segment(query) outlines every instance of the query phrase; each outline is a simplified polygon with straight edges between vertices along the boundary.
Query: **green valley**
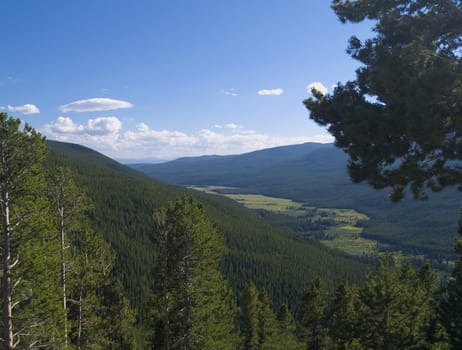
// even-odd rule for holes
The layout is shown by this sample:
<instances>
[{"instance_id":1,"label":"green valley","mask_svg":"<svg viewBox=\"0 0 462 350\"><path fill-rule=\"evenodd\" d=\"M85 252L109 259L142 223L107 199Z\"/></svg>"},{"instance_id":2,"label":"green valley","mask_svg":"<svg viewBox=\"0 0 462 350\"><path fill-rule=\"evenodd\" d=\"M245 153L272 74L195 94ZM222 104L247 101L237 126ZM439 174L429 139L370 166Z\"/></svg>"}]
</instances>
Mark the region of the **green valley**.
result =
<instances>
[{"instance_id":1,"label":"green valley","mask_svg":"<svg viewBox=\"0 0 462 350\"><path fill-rule=\"evenodd\" d=\"M267 211L273 214L279 214L279 221L273 220L273 223L280 223L278 225L290 227L298 233L306 235L311 237L315 231L321 229L320 242L329 247L353 255L367 255L372 256L378 254L382 245L377 241L362 237L364 223L369 219L367 215L359 213L352 209L320 208L288 199L255 194L236 193L240 189L223 186L187 186L193 189L213 194L220 194L234 200L247 208L259 211L261 216L271 218L262 211ZM294 221L298 221L301 227L304 223L309 222L311 226L304 230L298 229L287 224ZM234 193L227 193L230 189ZM288 222L284 222L285 217L286 218Z\"/></svg>"},{"instance_id":2,"label":"green valley","mask_svg":"<svg viewBox=\"0 0 462 350\"><path fill-rule=\"evenodd\" d=\"M444 270L448 270L447 261L454 259L453 242L457 230L456 226L460 203L458 190L449 189L433 195L429 201L416 201L408 197L398 203L391 203L388 198L389 189L375 190L364 184L351 183L346 170L347 157L332 145L308 143L300 145L286 146L262 150L240 155L204 158L185 158L161 164L138 164L133 167L156 179L183 186L213 186L215 192L228 195L261 195L278 198L283 198L312 207L333 209L344 208L366 215L370 220L360 222L361 237L367 241L355 239L356 233L350 230L342 230L345 238L350 236L349 243L331 241L326 243L351 252L356 252L355 244L367 251L376 247L374 242L378 242L378 250L386 252L401 252L399 256L416 256L419 261L422 255ZM264 214L272 222L288 221L284 224L298 232L309 231L320 240L324 240L326 230L305 224L301 225L291 218L282 219L269 214Z\"/></svg>"}]
</instances>

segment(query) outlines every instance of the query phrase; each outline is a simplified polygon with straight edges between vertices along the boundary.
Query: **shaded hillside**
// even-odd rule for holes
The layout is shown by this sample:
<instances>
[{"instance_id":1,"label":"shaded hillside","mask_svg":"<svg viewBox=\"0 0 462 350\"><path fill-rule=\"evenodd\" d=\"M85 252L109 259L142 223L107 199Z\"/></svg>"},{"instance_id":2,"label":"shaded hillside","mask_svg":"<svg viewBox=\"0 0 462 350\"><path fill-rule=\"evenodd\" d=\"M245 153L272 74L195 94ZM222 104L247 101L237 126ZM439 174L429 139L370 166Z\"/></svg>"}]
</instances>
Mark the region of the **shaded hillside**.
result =
<instances>
[{"instance_id":1,"label":"shaded hillside","mask_svg":"<svg viewBox=\"0 0 462 350\"><path fill-rule=\"evenodd\" d=\"M248 193L257 193L296 200L320 207L351 208L368 215L371 219L365 225L364 236L373 238L409 253L418 254L423 253L434 259L451 256L453 251L453 239L455 235L461 198L460 193L454 190L449 190L433 195L431 200L425 202L414 201L410 196L398 204L388 201L388 190L379 191L372 189L366 184L352 184L346 172L347 157L332 145L312 144L286 146L282 155L279 148L264 150L238 156L229 156L209 158L200 158L174 161L162 164L137 165L136 168L157 179L180 185L217 185L239 187L239 192Z\"/></svg>"},{"instance_id":2,"label":"shaded hillside","mask_svg":"<svg viewBox=\"0 0 462 350\"><path fill-rule=\"evenodd\" d=\"M93 219L96 229L103 233L116 251L116 275L121 279L130 298L138 310L144 310L150 295L150 290L155 283L154 270L156 259L156 236L153 214L156 209L170 200L184 193L185 189L171 186L155 181L140 173L87 148L81 146L49 141L50 151L47 162L50 167L61 165L67 166L76 172L78 184L86 189L95 206ZM205 204L212 219L225 237L230 252L223 264L223 269L235 291L248 279L254 280L256 284L267 289L276 304L286 302L293 303L305 285L314 275L320 275L331 286L344 278L358 281L364 277L365 265L354 259L343 256L325 248L319 244L271 226L260 218L256 213L245 208L231 200L219 196L189 191L200 201Z\"/></svg>"},{"instance_id":3,"label":"shaded hillside","mask_svg":"<svg viewBox=\"0 0 462 350\"><path fill-rule=\"evenodd\" d=\"M306 144L291 146L284 146L252 152L240 155L216 156L187 157L164 163L156 164L132 164L130 167L137 169L153 177L171 183L183 185L187 185L191 184L198 185L220 184L225 183L231 185L235 184L244 187L246 183L250 184L248 177L249 176L256 180L261 170L267 168L272 168L277 164L284 164L288 161L296 160L303 157L308 153L321 148L325 148L329 149L333 148L333 144L306 143ZM255 183L258 181L251 181Z\"/></svg>"}]
</instances>

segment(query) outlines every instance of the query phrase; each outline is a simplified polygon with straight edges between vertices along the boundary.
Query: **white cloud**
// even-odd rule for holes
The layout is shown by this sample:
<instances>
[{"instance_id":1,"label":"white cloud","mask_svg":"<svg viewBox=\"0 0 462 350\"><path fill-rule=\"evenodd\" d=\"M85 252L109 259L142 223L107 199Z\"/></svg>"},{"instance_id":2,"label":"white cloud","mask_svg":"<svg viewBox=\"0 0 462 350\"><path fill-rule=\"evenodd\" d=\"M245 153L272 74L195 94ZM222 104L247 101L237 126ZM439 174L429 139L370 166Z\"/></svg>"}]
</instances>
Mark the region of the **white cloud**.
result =
<instances>
[{"instance_id":1,"label":"white cloud","mask_svg":"<svg viewBox=\"0 0 462 350\"><path fill-rule=\"evenodd\" d=\"M322 83L318 82L313 82L309 84L308 84L306 88L307 92L312 95L312 91L313 89L320 92L322 95L326 95L328 92L328 90Z\"/></svg>"},{"instance_id":2,"label":"white cloud","mask_svg":"<svg viewBox=\"0 0 462 350\"><path fill-rule=\"evenodd\" d=\"M122 124L117 117L100 117L88 120L85 125L75 123L71 118L62 116L57 118L54 122L45 125L40 131L48 137L55 140L66 142L76 143L88 146L94 149L109 155L110 156L115 156L114 152L117 148Z\"/></svg>"},{"instance_id":3,"label":"white cloud","mask_svg":"<svg viewBox=\"0 0 462 350\"><path fill-rule=\"evenodd\" d=\"M104 134L111 133L116 133L120 131L122 127L122 123L120 121L117 117L112 116L110 117L101 117L89 120L87 126L87 130L92 133L100 133Z\"/></svg>"},{"instance_id":4,"label":"white cloud","mask_svg":"<svg viewBox=\"0 0 462 350\"><path fill-rule=\"evenodd\" d=\"M319 142L323 143L332 142L333 138L328 135L289 137L266 135L243 127L233 123L224 124L222 128L204 129L191 133L175 130L155 130L145 123L139 123L132 130L122 131L122 125L118 117L103 117L88 120L85 124L79 124L67 117L59 117L55 121L44 126L41 131L49 138L61 141L79 143L104 153L111 157L127 159L140 159L145 158L172 159L185 156L196 156L208 154L238 154L271 147L308 142Z\"/></svg>"},{"instance_id":5,"label":"white cloud","mask_svg":"<svg viewBox=\"0 0 462 350\"><path fill-rule=\"evenodd\" d=\"M232 88L228 90L221 90L221 94L222 93L225 95L235 97L239 95L234 88Z\"/></svg>"},{"instance_id":6,"label":"white cloud","mask_svg":"<svg viewBox=\"0 0 462 350\"><path fill-rule=\"evenodd\" d=\"M65 105L60 106L59 110L64 113L71 112L89 112L104 111L122 109L132 108L133 106L130 102L108 98L89 98L91 99L78 100Z\"/></svg>"},{"instance_id":7,"label":"white cloud","mask_svg":"<svg viewBox=\"0 0 462 350\"><path fill-rule=\"evenodd\" d=\"M80 125L75 123L71 118L60 116L55 121L44 126L44 130L46 133L57 134L75 134L82 135L80 134L97 135L105 135L118 133L123 125L117 117L100 117L88 120L86 125Z\"/></svg>"},{"instance_id":8,"label":"white cloud","mask_svg":"<svg viewBox=\"0 0 462 350\"><path fill-rule=\"evenodd\" d=\"M257 91L258 95L265 96L273 95L278 96L282 94L283 94L284 90L280 88L275 88L277 89L265 89Z\"/></svg>"},{"instance_id":9,"label":"white cloud","mask_svg":"<svg viewBox=\"0 0 462 350\"><path fill-rule=\"evenodd\" d=\"M223 125L219 124L215 124L213 127L213 128L220 129L229 129L233 130L238 129L242 129L243 127L242 125L238 125L234 123L228 123Z\"/></svg>"},{"instance_id":10,"label":"white cloud","mask_svg":"<svg viewBox=\"0 0 462 350\"><path fill-rule=\"evenodd\" d=\"M18 106L14 106L8 105L6 108L9 112L18 113L25 115L37 114L41 112L40 111L38 107L33 104L24 104L26 105ZM1 107L2 110L6 109L4 108L6 107Z\"/></svg>"},{"instance_id":11,"label":"white cloud","mask_svg":"<svg viewBox=\"0 0 462 350\"><path fill-rule=\"evenodd\" d=\"M46 124L44 127L44 132L51 134L78 134L84 131L84 126L75 124L70 117L64 117L60 116L52 123Z\"/></svg>"}]
</instances>

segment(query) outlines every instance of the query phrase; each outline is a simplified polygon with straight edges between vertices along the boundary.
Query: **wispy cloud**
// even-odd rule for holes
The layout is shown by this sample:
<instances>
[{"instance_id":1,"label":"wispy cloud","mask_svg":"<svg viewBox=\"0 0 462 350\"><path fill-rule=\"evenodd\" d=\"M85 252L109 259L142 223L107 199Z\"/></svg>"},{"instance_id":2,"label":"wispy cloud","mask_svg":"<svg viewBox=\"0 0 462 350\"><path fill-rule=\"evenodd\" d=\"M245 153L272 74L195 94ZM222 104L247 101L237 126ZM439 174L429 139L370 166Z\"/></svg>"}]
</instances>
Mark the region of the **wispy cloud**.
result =
<instances>
[{"instance_id":1,"label":"wispy cloud","mask_svg":"<svg viewBox=\"0 0 462 350\"><path fill-rule=\"evenodd\" d=\"M17 106L13 106L9 105L6 107L0 107L0 109L9 111L9 112L22 114L25 115L29 115L41 113L39 109L36 105L32 104L24 104L26 105Z\"/></svg>"},{"instance_id":2,"label":"wispy cloud","mask_svg":"<svg viewBox=\"0 0 462 350\"><path fill-rule=\"evenodd\" d=\"M220 92L225 95L227 96L231 96L234 97L239 96L239 95L234 88L232 88L228 90L221 90Z\"/></svg>"},{"instance_id":3,"label":"wispy cloud","mask_svg":"<svg viewBox=\"0 0 462 350\"><path fill-rule=\"evenodd\" d=\"M8 85L13 84L19 83L23 80L20 78L10 76L7 77L0 80L0 87L4 87Z\"/></svg>"},{"instance_id":4,"label":"wispy cloud","mask_svg":"<svg viewBox=\"0 0 462 350\"><path fill-rule=\"evenodd\" d=\"M319 91L322 95L326 95L328 93L328 89L320 82L313 82L309 84L308 84L306 88L307 92L311 95L313 90Z\"/></svg>"},{"instance_id":5,"label":"wispy cloud","mask_svg":"<svg viewBox=\"0 0 462 350\"><path fill-rule=\"evenodd\" d=\"M242 129L243 127L242 125L238 125L234 123L228 123L223 125L219 124L215 124L213 127L217 129L229 129L233 130L238 129Z\"/></svg>"},{"instance_id":6,"label":"wispy cloud","mask_svg":"<svg viewBox=\"0 0 462 350\"><path fill-rule=\"evenodd\" d=\"M88 112L107 111L112 110L132 108L133 106L131 103L126 101L108 98L91 98L89 99L79 100L60 106L59 110L64 113L71 112Z\"/></svg>"},{"instance_id":7,"label":"wispy cloud","mask_svg":"<svg viewBox=\"0 0 462 350\"><path fill-rule=\"evenodd\" d=\"M258 95L264 96L275 95L273 96L278 96L283 94L284 90L280 88L276 88L274 89L264 89L257 91Z\"/></svg>"},{"instance_id":8,"label":"wispy cloud","mask_svg":"<svg viewBox=\"0 0 462 350\"><path fill-rule=\"evenodd\" d=\"M57 140L82 144L95 149L112 157L128 159L158 158L163 159L172 159L184 156L195 156L209 154L218 154L222 155L243 153L270 147L308 142L333 142L332 137L328 135L289 137L269 135L250 130L233 123L218 125L191 133L187 133L179 130L157 130L144 123L139 123L132 129L123 131L121 121L116 117L103 117L88 120L85 124L79 124L67 117L59 117L55 121L44 126L41 131L49 138Z\"/></svg>"}]
</instances>

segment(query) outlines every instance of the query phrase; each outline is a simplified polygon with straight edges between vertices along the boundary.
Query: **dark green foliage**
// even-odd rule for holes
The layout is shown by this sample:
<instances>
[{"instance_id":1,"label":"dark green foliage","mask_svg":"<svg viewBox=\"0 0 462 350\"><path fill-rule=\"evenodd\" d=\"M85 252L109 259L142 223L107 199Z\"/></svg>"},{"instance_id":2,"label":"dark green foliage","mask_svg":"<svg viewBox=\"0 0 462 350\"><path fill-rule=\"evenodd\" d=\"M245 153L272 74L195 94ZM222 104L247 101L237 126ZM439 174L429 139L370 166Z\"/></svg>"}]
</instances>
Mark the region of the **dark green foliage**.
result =
<instances>
[{"instance_id":1,"label":"dark green foliage","mask_svg":"<svg viewBox=\"0 0 462 350\"><path fill-rule=\"evenodd\" d=\"M28 125L21 127L19 119L9 118L6 113L0 113L0 191L1 213L1 236L2 280L1 296L2 304L1 331L2 347L7 350L16 347L26 348L36 346L59 347L62 340L58 325L62 318L60 305L58 280L50 277L58 276L59 266L58 254L60 248L51 233L52 222L48 214L49 207L46 198L42 162L46 152L45 142L41 135Z\"/></svg>"},{"instance_id":2,"label":"dark green foliage","mask_svg":"<svg viewBox=\"0 0 462 350\"><path fill-rule=\"evenodd\" d=\"M287 304L283 304L279 309L277 316L277 320L279 325L280 337L280 343L281 349L290 349L292 350L303 349L303 343L299 342L296 336L296 324L294 319L288 308Z\"/></svg>"},{"instance_id":3,"label":"dark green foliage","mask_svg":"<svg viewBox=\"0 0 462 350\"><path fill-rule=\"evenodd\" d=\"M305 101L312 119L321 125L327 125L329 131L336 139L336 145L349 154L349 173L354 182L365 181L376 188L393 187L392 200L401 200L408 186L416 198L426 198L426 190L439 191L449 185L462 185L462 177L457 166L462 159L461 126L462 100L462 78L461 39L462 1L394 0L375 2L364 0L333 0L332 7L342 21L359 22L367 19L373 21L376 36L363 42L355 37L351 37L348 52L364 65L357 70L357 79L337 87L332 95L324 96L318 93Z\"/></svg>"},{"instance_id":4,"label":"dark green foliage","mask_svg":"<svg viewBox=\"0 0 462 350\"><path fill-rule=\"evenodd\" d=\"M335 349L449 349L444 330L438 322L437 308L435 295L439 287L438 279L427 265L416 271L408 265L402 266L395 265L389 257L378 263L375 274L369 274L368 280L364 286L359 288L345 284L338 288L333 306L332 322L330 328L330 333Z\"/></svg>"},{"instance_id":5,"label":"dark green foliage","mask_svg":"<svg viewBox=\"0 0 462 350\"><path fill-rule=\"evenodd\" d=\"M68 168L58 167L48 176L48 183L50 199L53 204L51 217L55 217L56 240L60 241L60 276L61 296L64 318L61 327L65 342L64 348L131 349L130 333L134 323L134 317L122 292L120 285L112 279L111 274L114 258L113 253L107 243L100 235L94 233L90 227L88 217L92 209L89 199L74 183L74 174Z\"/></svg>"},{"instance_id":6,"label":"dark green foliage","mask_svg":"<svg viewBox=\"0 0 462 350\"><path fill-rule=\"evenodd\" d=\"M104 306L101 299L101 292L109 282L110 274L113 263L113 255L107 243L98 235L91 231L89 227L82 226L70 242L70 246L72 259L72 263L69 269L68 280L69 284L68 293L70 302L69 309L69 318L71 322L71 343L78 349L91 347L104 348L105 340L104 334L107 330L102 326L103 322Z\"/></svg>"},{"instance_id":7,"label":"dark green foliage","mask_svg":"<svg viewBox=\"0 0 462 350\"><path fill-rule=\"evenodd\" d=\"M327 344L326 311L328 305L327 292L323 283L319 277L316 277L305 290L302 299L302 310L300 318L300 332L308 350L320 350L325 348Z\"/></svg>"},{"instance_id":8,"label":"dark green foliage","mask_svg":"<svg viewBox=\"0 0 462 350\"><path fill-rule=\"evenodd\" d=\"M116 254L114 272L121 281L130 300L137 308L137 314L141 310L146 311L149 298L149 290L155 285L151 277L156 258L156 247L154 243L155 237L153 233L154 221L152 214L161 203L173 198L176 193L169 193L168 187L152 183L146 179L142 175L123 166L102 155L81 146L47 141L53 147L47 159L47 165L52 169L62 165L71 169L75 175L76 184L87 193L93 203L95 210L90 215L91 224L96 232L101 232L109 243Z\"/></svg>"},{"instance_id":9,"label":"dark green foliage","mask_svg":"<svg viewBox=\"0 0 462 350\"><path fill-rule=\"evenodd\" d=\"M332 340L333 349L339 349L343 350L352 349L361 349L359 339L361 330L359 326L360 320L358 313L360 304L359 293L359 288L355 285L350 285L345 282L338 287L332 304L331 317L331 322L329 328L329 334Z\"/></svg>"},{"instance_id":10,"label":"dark green foliage","mask_svg":"<svg viewBox=\"0 0 462 350\"><path fill-rule=\"evenodd\" d=\"M99 289L98 294L101 305L98 311L101 321L100 326L103 331L99 340L102 349L123 350L135 349L136 344L135 325L135 313L131 308L119 282L110 279Z\"/></svg>"},{"instance_id":11,"label":"dark green foliage","mask_svg":"<svg viewBox=\"0 0 462 350\"><path fill-rule=\"evenodd\" d=\"M442 319L449 336L450 342L454 349L462 348L462 239L460 238L455 241L455 249L458 259L455 263L453 272L448 284L445 297L442 302ZM459 234L462 235L462 218L459 222Z\"/></svg>"},{"instance_id":12,"label":"dark green foliage","mask_svg":"<svg viewBox=\"0 0 462 350\"><path fill-rule=\"evenodd\" d=\"M262 350L269 349L280 349L279 341L281 340L279 325L277 321L276 316L273 311L271 307L271 301L266 291L263 290L258 296L258 326L257 330L259 342L259 347L257 348Z\"/></svg>"},{"instance_id":13,"label":"dark green foliage","mask_svg":"<svg viewBox=\"0 0 462 350\"><path fill-rule=\"evenodd\" d=\"M242 338L242 350L280 350L289 349L294 350L302 348L295 335L295 322L286 305L282 306L277 318L271 307L271 301L266 291L259 292L255 285L251 282L247 282L244 286L240 299L240 326Z\"/></svg>"},{"instance_id":14,"label":"dark green foliage","mask_svg":"<svg viewBox=\"0 0 462 350\"><path fill-rule=\"evenodd\" d=\"M249 282L244 286L240 300L241 306L240 326L243 340L243 350L254 350L259 349L260 343L260 329L261 329L259 321L259 293L256 287L253 283Z\"/></svg>"},{"instance_id":15,"label":"dark green foliage","mask_svg":"<svg viewBox=\"0 0 462 350\"><path fill-rule=\"evenodd\" d=\"M163 349L235 349L237 345L237 336L234 332L234 320L236 312L231 292L219 270L219 263L227 252L223 240L207 217L204 207L196 202L190 196L184 196L158 211L156 216L159 233L160 246L159 263L159 291L157 295L159 308L155 339L154 343L159 345Z\"/></svg>"},{"instance_id":16,"label":"dark green foliage","mask_svg":"<svg viewBox=\"0 0 462 350\"><path fill-rule=\"evenodd\" d=\"M276 307L283 303L289 303L292 309L299 299L305 278L316 275L322 276L330 288L335 288L336 283L345 278L352 281L359 281L364 277L365 266L354 259L344 257L311 241L274 227L265 222L255 213L242 207L231 200L177 188L156 182L140 173L116 163L97 153L80 146L50 142L51 151L48 158L48 166L53 167L64 165L72 169L76 175L76 184L85 189L95 206L95 212L90 216L96 232L101 232L111 245L116 254L114 273L121 281L132 305L136 308L139 319L144 319L151 290L155 287L157 280L152 278L154 266L158 263L158 237L154 218L152 214L156 209L185 192L193 194L206 208L212 220L216 222L218 231L223 233L228 249L228 253L221 267L236 295L238 290L246 280L252 279L259 287L267 290Z\"/></svg>"}]
</instances>

